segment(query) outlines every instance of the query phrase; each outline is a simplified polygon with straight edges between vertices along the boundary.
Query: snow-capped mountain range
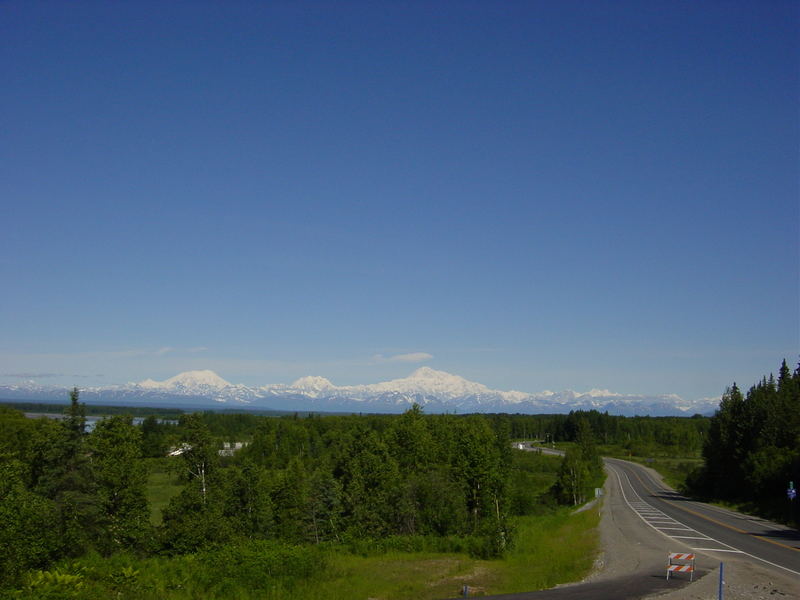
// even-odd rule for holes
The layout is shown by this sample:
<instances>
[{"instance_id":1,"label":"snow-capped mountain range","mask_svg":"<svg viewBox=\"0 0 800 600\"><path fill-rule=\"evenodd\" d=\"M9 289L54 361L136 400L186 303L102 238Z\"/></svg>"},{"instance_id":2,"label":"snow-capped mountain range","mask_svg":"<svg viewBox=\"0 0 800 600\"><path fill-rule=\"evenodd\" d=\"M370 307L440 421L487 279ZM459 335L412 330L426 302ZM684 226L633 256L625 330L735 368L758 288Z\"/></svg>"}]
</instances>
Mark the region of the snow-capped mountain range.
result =
<instances>
[{"instance_id":1,"label":"snow-capped mountain range","mask_svg":"<svg viewBox=\"0 0 800 600\"><path fill-rule=\"evenodd\" d=\"M406 410L415 402L429 412L495 412L532 414L545 413L564 413L574 410L598 410L620 415L683 416L697 414L711 414L718 407L719 397L688 402L675 394L655 396L626 395L595 389L582 393L572 391L531 393L495 390L452 374L422 366L408 377L369 385L337 386L322 377L311 376L301 378L290 384L277 384L254 387L230 383L210 370L188 371L162 381L147 380L118 386L93 387L81 389L81 398L92 403L138 404L194 407L211 404L217 407L269 410L394 413ZM0 386L0 398L32 400L63 401L69 396L67 388L29 383L24 384Z\"/></svg>"}]
</instances>

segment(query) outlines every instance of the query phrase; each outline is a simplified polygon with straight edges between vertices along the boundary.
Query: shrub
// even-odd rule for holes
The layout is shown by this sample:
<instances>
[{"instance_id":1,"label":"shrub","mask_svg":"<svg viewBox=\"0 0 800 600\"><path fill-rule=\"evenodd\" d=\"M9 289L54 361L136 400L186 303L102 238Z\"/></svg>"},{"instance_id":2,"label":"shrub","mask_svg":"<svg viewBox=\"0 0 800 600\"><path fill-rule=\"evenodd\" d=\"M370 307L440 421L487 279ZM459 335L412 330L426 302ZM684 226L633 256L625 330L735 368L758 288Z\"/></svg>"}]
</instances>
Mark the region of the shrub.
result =
<instances>
[{"instance_id":1,"label":"shrub","mask_svg":"<svg viewBox=\"0 0 800 600\"><path fill-rule=\"evenodd\" d=\"M275 541L259 540L252 540L231 544L199 554L198 559L204 568L203 573L209 580L209 585L234 579L240 584L251 589L269 589L278 580L284 585L295 580L308 579L322 573L327 568L323 553L317 547L286 545Z\"/></svg>"}]
</instances>

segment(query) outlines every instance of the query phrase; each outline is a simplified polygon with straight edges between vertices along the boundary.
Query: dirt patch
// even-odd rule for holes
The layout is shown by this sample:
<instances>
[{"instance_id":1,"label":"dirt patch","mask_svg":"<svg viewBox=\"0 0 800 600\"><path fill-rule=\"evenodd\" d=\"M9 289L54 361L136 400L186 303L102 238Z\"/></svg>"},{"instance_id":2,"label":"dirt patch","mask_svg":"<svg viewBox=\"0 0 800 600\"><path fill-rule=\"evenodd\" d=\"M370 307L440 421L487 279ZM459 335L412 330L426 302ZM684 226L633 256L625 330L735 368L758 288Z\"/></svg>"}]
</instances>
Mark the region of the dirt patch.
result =
<instances>
[{"instance_id":1,"label":"dirt patch","mask_svg":"<svg viewBox=\"0 0 800 600\"><path fill-rule=\"evenodd\" d=\"M436 588L444 588L451 589L460 594L463 590L464 586L468 586L470 596L482 595L486 591L485 587L477 585L472 582L485 582L489 572L485 566L477 564L470 572L450 575L429 582L427 587ZM444 570L451 573L457 569L461 561L452 559L447 561L435 561L449 563L449 568L445 569L437 569L437 572Z\"/></svg>"}]
</instances>

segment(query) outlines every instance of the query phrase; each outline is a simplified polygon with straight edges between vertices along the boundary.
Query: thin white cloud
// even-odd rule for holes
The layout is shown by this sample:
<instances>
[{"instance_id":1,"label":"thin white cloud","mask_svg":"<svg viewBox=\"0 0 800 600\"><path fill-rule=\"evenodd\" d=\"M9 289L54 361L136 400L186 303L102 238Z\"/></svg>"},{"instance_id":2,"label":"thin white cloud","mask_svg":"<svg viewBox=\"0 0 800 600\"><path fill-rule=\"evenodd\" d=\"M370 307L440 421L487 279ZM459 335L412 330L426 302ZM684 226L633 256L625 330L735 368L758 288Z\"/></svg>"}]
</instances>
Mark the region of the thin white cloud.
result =
<instances>
[{"instance_id":1,"label":"thin white cloud","mask_svg":"<svg viewBox=\"0 0 800 600\"><path fill-rule=\"evenodd\" d=\"M204 346L193 346L190 348L177 348L174 346L165 346L160 348L153 353L157 356L163 356L166 354L196 354L199 352L204 352L209 349Z\"/></svg>"},{"instance_id":2,"label":"thin white cloud","mask_svg":"<svg viewBox=\"0 0 800 600\"><path fill-rule=\"evenodd\" d=\"M168 354L183 353L194 354L207 351L209 349L204 346L199 346L184 348L166 346L161 348L160 348L154 352L155 355L162 356Z\"/></svg>"},{"instance_id":3,"label":"thin white cloud","mask_svg":"<svg viewBox=\"0 0 800 600\"><path fill-rule=\"evenodd\" d=\"M433 355L423 352L417 352L415 353L401 354L390 357L390 361L395 362L406 362L410 363L423 362L432 359Z\"/></svg>"},{"instance_id":4,"label":"thin white cloud","mask_svg":"<svg viewBox=\"0 0 800 600\"><path fill-rule=\"evenodd\" d=\"M59 373L46 373L24 372L22 373L7 373L3 375L4 377L26 379L53 378L63 376Z\"/></svg>"},{"instance_id":5,"label":"thin white cloud","mask_svg":"<svg viewBox=\"0 0 800 600\"><path fill-rule=\"evenodd\" d=\"M378 354L373 357L373 361L376 363L417 363L426 361L432 359L433 355L423 352L415 352L413 353L399 354L386 357L382 354Z\"/></svg>"}]
</instances>

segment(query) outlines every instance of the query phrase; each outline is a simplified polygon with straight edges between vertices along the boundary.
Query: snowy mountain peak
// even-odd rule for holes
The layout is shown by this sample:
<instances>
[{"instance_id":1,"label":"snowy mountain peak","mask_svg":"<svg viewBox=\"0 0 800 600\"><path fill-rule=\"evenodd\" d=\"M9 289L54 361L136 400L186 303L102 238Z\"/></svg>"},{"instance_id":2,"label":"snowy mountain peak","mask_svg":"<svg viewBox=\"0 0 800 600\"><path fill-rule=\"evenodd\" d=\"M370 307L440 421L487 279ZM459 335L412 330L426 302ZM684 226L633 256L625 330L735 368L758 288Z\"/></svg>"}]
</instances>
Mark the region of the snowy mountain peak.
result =
<instances>
[{"instance_id":1,"label":"snowy mountain peak","mask_svg":"<svg viewBox=\"0 0 800 600\"><path fill-rule=\"evenodd\" d=\"M164 381L159 382L151 379L144 380L137 385L147 389L191 390L207 390L212 389L219 390L232 386L229 382L222 378L213 371L209 370L196 370L181 373Z\"/></svg>"},{"instance_id":2,"label":"snowy mountain peak","mask_svg":"<svg viewBox=\"0 0 800 600\"><path fill-rule=\"evenodd\" d=\"M441 396L451 398L487 393L491 390L482 384L472 382L462 377L442 371L438 371L428 367L421 367L413 372L409 377L398 379L368 386L372 389L405 393Z\"/></svg>"},{"instance_id":3,"label":"snowy mountain peak","mask_svg":"<svg viewBox=\"0 0 800 600\"><path fill-rule=\"evenodd\" d=\"M467 381L467 380L459 376L448 373L443 371L439 371L426 366L416 369L407 379L411 379L431 381L431 380L442 381L449 381L456 380Z\"/></svg>"},{"instance_id":4,"label":"snowy mountain peak","mask_svg":"<svg viewBox=\"0 0 800 600\"><path fill-rule=\"evenodd\" d=\"M307 376L296 380L289 386L294 389L319 390L335 387L329 380L323 377L315 376Z\"/></svg>"},{"instance_id":5,"label":"snowy mountain peak","mask_svg":"<svg viewBox=\"0 0 800 600\"><path fill-rule=\"evenodd\" d=\"M584 394L582 394L591 397L598 397L605 398L618 397L622 394L614 393L607 389L600 389L594 388Z\"/></svg>"}]
</instances>

